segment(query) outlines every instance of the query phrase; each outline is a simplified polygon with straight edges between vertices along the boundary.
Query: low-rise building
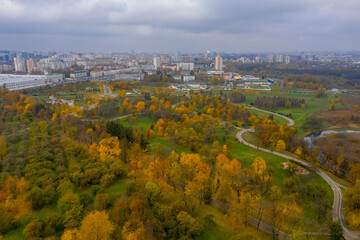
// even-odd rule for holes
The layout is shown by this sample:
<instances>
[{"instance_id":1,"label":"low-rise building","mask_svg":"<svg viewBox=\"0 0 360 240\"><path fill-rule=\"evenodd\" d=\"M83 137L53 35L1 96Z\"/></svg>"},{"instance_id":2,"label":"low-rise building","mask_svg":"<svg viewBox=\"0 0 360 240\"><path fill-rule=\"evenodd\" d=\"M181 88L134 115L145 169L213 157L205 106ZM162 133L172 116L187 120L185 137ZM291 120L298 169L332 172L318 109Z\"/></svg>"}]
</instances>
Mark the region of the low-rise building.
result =
<instances>
[{"instance_id":1,"label":"low-rise building","mask_svg":"<svg viewBox=\"0 0 360 240\"><path fill-rule=\"evenodd\" d=\"M43 77L46 83L51 84L57 84L62 83L65 79L65 75L62 73L52 73L44 75L44 77Z\"/></svg>"},{"instance_id":2,"label":"low-rise building","mask_svg":"<svg viewBox=\"0 0 360 240\"><path fill-rule=\"evenodd\" d=\"M178 68L182 68L180 69L185 70L190 71L194 69L194 63L189 63L181 62L183 63L179 63L177 64Z\"/></svg>"},{"instance_id":3,"label":"low-rise building","mask_svg":"<svg viewBox=\"0 0 360 240\"><path fill-rule=\"evenodd\" d=\"M134 73L119 73L115 75L115 79L121 81L143 81L145 76L144 73L140 72Z\"/></svg>"},{"instance_id":4,"label":"low-rise building","mask_svg":"<svg viewBox=\"0 0 360 240\"><path fill-rule=\"evenodd\" d=\"M181 81L182 79L181 75L174 75L173 77L175 81Z\"/></svg>"},{"instance_id":5,"label":"low-rise building","mask_svg":"<svg viewBox=\"0 0 360 240\"><path fill-rule=\"evenodd\" d=\"M90 74L91 77L94 78L99 78L103 76L103 72L101 71L91 71Z\"/></svg>"},{"instance_id":6,"label":"low-rise building","mask_svg":"<svg viewBox=\"0 0 360 240\"><path fill-rule=\"evenodd\" d=\"M150 64L141 64L143 65L139 65L139 68L144 70L146 72L150 72L155 70L155 69L154 65Z\"/></svg>"},{"instance_id":7,"label":"low-rise building","mask_svg":"<svg viewBox=\"0 0 360 240\"><path fill-rule=\"evenodd\" d=\"M77 71L70 74L71 79L72 78L76 78L87 77L87 71Z\"/></svg>"},{"instance_id":8,"label":"low-rise building","mask_svg":"<svg viewBox=\"0 0 360 240\"><path fill-rule=\"evenodd\" d=\"M185 75L183 78L183 81L186 82L195 81L195 76L188 74L189 75Z\"/></svg>"}]
</instances>

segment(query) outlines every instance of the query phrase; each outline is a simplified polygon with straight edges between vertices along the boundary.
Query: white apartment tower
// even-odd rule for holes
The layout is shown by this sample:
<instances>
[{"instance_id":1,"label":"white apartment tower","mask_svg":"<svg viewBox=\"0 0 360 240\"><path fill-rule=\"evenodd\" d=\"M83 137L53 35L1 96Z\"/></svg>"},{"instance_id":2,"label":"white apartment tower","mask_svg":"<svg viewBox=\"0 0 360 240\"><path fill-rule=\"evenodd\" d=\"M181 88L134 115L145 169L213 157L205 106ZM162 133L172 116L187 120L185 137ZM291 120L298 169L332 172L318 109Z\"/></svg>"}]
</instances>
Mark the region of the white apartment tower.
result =
<instances>
[{"instance_id":1,"label":"white apartment tower","mask_svg":"<svg viewBox=\"0 0 360 240\"><path fill-rule=\"evenodd\" d=\"M283 61L283 55L279 54L277 55L276 56L276 62L278 63L282 63Z\"/></svg>"},{"instance_id":2,"label":"white apartment tower","mask_svg":"<svg viewBox=\"0 0 360 240\"><path fill-rule=\"evenodd\" d=\"M15 58L14 59L15 71L18 72L26 72L26 64L25 59L20 56L19 56Z\"/></svg>"},{"instance_id":3,"label":"white apartment tower","mask_svg":"<svg viewBox=\"0 0 360 240\"><path fill-rule=\"evenodd\" d=\"M290 56L288 54L285 59L285 63L288 64L290 63Z\"/></svg>"},{"instance_id":4,"label":"white apartment tower","mask_svg":"<svg viewBox=\"0 0 360 240\"><path fill-rule=\"evenodd\" d=\"M221 56L219 55L217 55L215 59L215 70L220 71L222 71L223 64L223 60Z\"/></svg>"},{"instance_id":5,"label":"white apartment tower","mask_svg":"<svg viewBox=\"0 0 360 240\"><path fill-rule=\"evenodd\" d=\"M159 66L160 68L161 61L160 57L154 57L153 60L153 64L155 68L156 71Z\"/></svg>"}]
</instances>

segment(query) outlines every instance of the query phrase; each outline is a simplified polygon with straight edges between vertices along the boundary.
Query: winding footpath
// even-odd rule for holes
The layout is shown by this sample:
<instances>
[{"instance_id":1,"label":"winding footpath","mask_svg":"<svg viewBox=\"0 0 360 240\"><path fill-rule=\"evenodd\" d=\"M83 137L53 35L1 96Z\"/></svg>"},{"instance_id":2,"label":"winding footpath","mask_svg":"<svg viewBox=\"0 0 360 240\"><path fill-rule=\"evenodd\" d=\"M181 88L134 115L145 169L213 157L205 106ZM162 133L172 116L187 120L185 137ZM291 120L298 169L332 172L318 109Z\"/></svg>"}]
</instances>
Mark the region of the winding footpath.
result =
<instances>
[{"instance_id":1,"label":"winding footpath","mask_svg":"<svg viewBox=\"0 0 360 240\"><path fill-rule=\"evenodd\" d=\"M332 210L333 221L339 221L339 222L343 229L345 240L353 240L360 239L359 234L360 233L348 230L344 224L342 206L343 208L342 192L340 188L341 185L336 182L330 178L327 174L320 169L317 169L317 174L325 180L329 184L332 189L334 193L334 199L333 203ZM259 147L248 142L242 137L244 133L251 132L255 132L254 128L248 129L244 129L237 127L236 128L240 130L236 135L236 137L240 143L242 143L252 148L276 155L297 163L305 167L310 168L311 166L310 164L302 160L274 151ZM264 112L279 116L289 121L288 126L293 126L295 122L291 119L282 115L253 107L250 108Z\"/></svg>"}]
</instances>

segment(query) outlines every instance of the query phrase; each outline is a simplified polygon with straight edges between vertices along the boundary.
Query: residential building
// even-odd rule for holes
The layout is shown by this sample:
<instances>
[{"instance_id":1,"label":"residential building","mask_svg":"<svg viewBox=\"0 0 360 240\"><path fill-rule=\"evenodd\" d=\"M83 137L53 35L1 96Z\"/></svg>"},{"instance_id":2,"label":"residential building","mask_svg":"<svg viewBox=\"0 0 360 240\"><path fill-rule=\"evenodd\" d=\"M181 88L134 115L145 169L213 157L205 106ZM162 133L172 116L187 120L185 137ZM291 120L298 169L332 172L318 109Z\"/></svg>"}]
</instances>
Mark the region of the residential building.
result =
<instances>
[{"instance_id":1,"label":"residential building","mask_svg":"<svg viewBox=\"0 0 360 240\"><path fill-rule=\"evenodd\" d=\"M275 59L277 63L282 63L283 61L283 56L281 54L277 54L279 55L276 55L276 59Z\"/></svg>"},{"instance_id":2,"label":"residential building","mask_svg":"<svg viewBox=\"0 0 360 240\"><path fill-rule=\"evenodd\" d=\"M91 71L90 74L91 77L94 78L99 78L103 76L103 72L101 71Z\"/></svg>"},{"instance_id":3,"label":"residential building","mask_svg":"<svg viewBox=\"0 0 360 240\"><path fill-rule=\"evenodd\" d=\"M272 55L268 55L267 58L268 63L273 63L274 61L274 56Z\"/></svg>"},{"instance_id":4,"label":"residential building","mask_svg":"<svg viewBox=\"0 0 360 240\"><path fill-rule=\"evenodd\" d=\"M178 68L182 68L181 69L186 71L190 71L194 69L194 63L190 62L182 62L177 64Z\"/></svg>"},{"instance_id":5,"label":"residential building","mask_svg":"<svg viewBox=\"0 0 360 240\"><path fill-rule=\"evenodd\" d=\"M115 79L121 81L143 81L145 76L144 73L140 72L133 72L131 73L119 73L115 75Z\"/></svg>"},{"instance_id":6,"label":"residential building","mask_svg":"<svg viewBox=\"0 0 360 240\"><path fill-rule=\"evenodd\" d=\"M36 60L31 58L32 59L27 59L26 62L27 69L28 73L32 73L35 69L36 70L37 65L37 61Z\"/></svg>"},{"instance_id":7,"label":"residential building","mask_svg":"<svg viewBox=\"0 0 360 240\"><path fill-rule=\"evenodd\" d=\"M160 57L154 57L153 60L153 64L156 71L161 65L161 61Z\"/></svg>"},{"instance_id":8,"label":"residential building","mask_svg":"<svg viewBox=\"0 0 360 240\"><path fill-rule=\"evenodd\" d=\"M9 72L14 70L14 66L10 64L0 64L0 72Z\"/></svg>"},{"instance_id":9,"label":"residential building","mask_svg":"<svg viewBox=\"0 0 360 240\"><path fill-rule=\"evenodd\" d=\"M146 72L150 72L155 70L155 69L154 65L148 64L143 64L139 65L139 68L144 70Z\"/></svg>"},{"instance_id":10,"label":"residential building","mask_svg":"<svg viewBox=\"0 0 360 240\"><path fill-rule=\"evenodd\" d=\"M287 55L285 61L286 64L289 64L290 62L290 57L291 56Z\"/></svg>"},{"instance_id":11,"label":"residential building","mask_svg":"<svg viewBox=\"0 0 360 240\"><path fill-rule=\"evenodd\" d=\"M215 59L215 70L220 71L222 71L223 65L223 60L221 56L219 55L217 55Z\"/></svg>"},{"instance_id":12,"label":"residential building","mask_svg":"<svg viewBox=\"0 0 360 240\"><path fill-rule=\"evenodd\" d=\"M170 64L171 60L170 56L166 55L167 56L162 56L161 61L161 63L167 65L165 64Z\"/></svg>"},{"instance_id":13,"label":"residential building","mask_svg":"<svg viewBox=\"0 0 360 240\"><path fill-rule=\"evenodd\" d=\"M70 77L73 78L77 78L86 77L87 75L87 71L75 71L77 72L70 73Z\"/></svg>"},{"instance_id":14,"label":"residential building","mask_svg":"<svg viewBox=\"0 0 360 240\"><path fill-rule=\"evenodd\" d=\"M19 56L15 58L14 59L15 71L18 72L26 72L26 64L25 59L20 56Z\"/></svg>"}]
</instances>

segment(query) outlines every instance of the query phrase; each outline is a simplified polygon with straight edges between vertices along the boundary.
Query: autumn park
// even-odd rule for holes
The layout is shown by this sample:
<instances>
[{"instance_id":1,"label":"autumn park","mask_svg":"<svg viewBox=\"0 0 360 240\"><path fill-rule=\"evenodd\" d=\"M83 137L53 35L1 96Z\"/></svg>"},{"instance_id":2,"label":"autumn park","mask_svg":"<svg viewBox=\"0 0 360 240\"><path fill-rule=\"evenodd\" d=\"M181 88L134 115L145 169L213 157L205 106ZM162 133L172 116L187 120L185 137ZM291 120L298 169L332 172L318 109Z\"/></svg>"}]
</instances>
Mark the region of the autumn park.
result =
<instances>
[{"instance_id":1,"label":"autumn park","mask_svg":"<svg viewBox=\"0 0 360 240\"><path fill-rule=\"evenodd\" d=\"M356 94L335 94L320 83L309 83L302 79L275 84L270 91L229 89L218 88L219 79L213 77L208 79L212 87L207 89L183 91L170 88L170 80L166 78L147 82L93 81L61 84L54 87L48 86L20 91L0 90L0 239L94 240L107 239L141 240L150 239L244 240L269 239L344 239L358 239L360 227L360 139L356 132L360 127L360 97ZM331 134L317 138L315 132L333 130ZM336 132L339 130L347 130L355 132Z\"/></svg>"}]
</instances>

